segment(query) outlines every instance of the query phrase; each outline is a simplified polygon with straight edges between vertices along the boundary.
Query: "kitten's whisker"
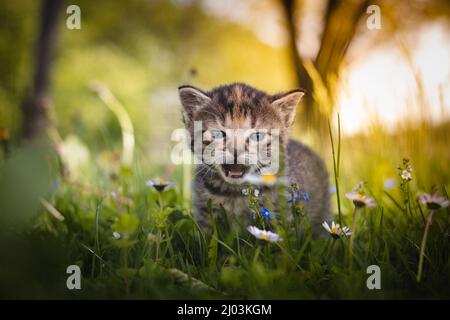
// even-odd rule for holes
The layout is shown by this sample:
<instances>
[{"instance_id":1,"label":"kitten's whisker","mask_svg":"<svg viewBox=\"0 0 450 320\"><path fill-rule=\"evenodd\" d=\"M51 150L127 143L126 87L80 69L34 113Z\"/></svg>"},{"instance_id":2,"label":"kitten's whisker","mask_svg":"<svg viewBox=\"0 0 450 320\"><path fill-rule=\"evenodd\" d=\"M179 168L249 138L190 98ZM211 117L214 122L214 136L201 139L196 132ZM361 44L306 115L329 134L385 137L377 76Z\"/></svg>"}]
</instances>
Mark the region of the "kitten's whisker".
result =
<instances>
[{"instance_id":1,"label":"kitten's whisker","mask_svg":"<svg viewBox=\"0 0 450 320\"><path fill-rule=\"evenodd\" d=\"M198 175L204 171L208 169L208 167L206 166L202 166L197 170L195 170L193 178L194 178Z\"/></svg>"}]
</instances>

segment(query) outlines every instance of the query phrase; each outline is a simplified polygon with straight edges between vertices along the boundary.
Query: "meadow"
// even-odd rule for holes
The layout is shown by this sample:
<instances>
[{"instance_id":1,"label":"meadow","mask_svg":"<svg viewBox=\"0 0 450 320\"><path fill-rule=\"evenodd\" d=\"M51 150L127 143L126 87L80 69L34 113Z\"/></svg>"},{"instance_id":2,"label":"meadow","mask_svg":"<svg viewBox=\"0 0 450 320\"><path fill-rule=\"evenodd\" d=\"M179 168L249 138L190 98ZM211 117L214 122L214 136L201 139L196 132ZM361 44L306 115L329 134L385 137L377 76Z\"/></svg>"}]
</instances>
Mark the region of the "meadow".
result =
<instances>
[{"instance_id":1,"label":"meadow","mask_svg":"<svg viewBox=\"0 0 450 320\"><path fill-rule=\"evenodd\" d=\"M14 190L11 199L29 197L31 190L42 187L31 185L30 174L49 172L45 178L48 196L35 204L39 214L21 218L17 214L3 224L2 259L6 266L0 273L3 296L25 297L118 298L208 298L251 299L360 299L449 298L450 271L449 242L450 214L449 207L435 210L424 251L423 266L420 283L418 277L420 253L425 226L431 210L416 197L423 192L436 192L448 199L448 143L450 138L448 124L436 127L425 124L391 135L375 129L368 134L337 140L338 132L333 129L333 146L328 144L328 155L323 155L330 167L331 193L333 200L333 221L350 227L351 235L347 236L338 233L313 239L306 213L302 208L303 197L294 197L294 203L286 204L280 215L294 214L291 222L273 224L272 228L283 240L276 242L256 238L242 225L223 210L217 214L212 232L205 232L196 224L189 200L189 167L155 168L137 148L132 166L125 167L118 152L101 152L96 161L91 162L82 178L69 172L69 161L79 153L78 149L71 153L51 139L42 145L25 147L2 162L3 182L7 181ZM82 290L67 290L65 269L72 264L80 266L82 273ZM359 191L376 202L376 207L356 206L346 196L359 182ZM372 264L380 267L381 289L369 290L366 283L369 276L366 269ZM174 183L160 192L147 182L158 176ZM2 188L3 208L9 210L7 196ZM11 209L18 213L17 201L11 201ZM255 225L262 229L261 219L255 219ZM289 185L284 191L288 199Z\"/></svg>"},{"instance_id":2,"label":"meadow","mask_svg":"<svg viewBox=\"0 0 450 320\"><path fill-rule=\"evenodd\" d=\"M0 99L0 298L221 299L450 299L450 208L448 204L450 181L450 131L448 100L448 1L379 1L382 26L378 29L367 29L366 1L266 1L139 1L117 2L77 0L81 14L81 29L67 29L65 6L55 1L21 1L2 4L0 27ZM324 225L311 226L303 204L313 195L300 194L301 186L280 185L279 221L272 218L272 213L254 205L247 208L255 216L253 226L273 233L252 230L224 210L211 212L212 230L204 231L196 222L191 204L193 169L192 165L176 165L170 161L172 131L182 126L177 86L188 83L205 89L239 80L271 93L302 87L309 93L299 108L292 135L315 150L328 166L333 218ZM369 67L356 69L357 90L349 85L350 96L358 97L339 121L338 91L349 84L345 74L356 65ZM81 269L81 289L67 289L68 267L75 265ZM371 117L352 117L352 112L365 115L375 106L382 111ZM253 202L257 186L246 185L244 192ZM391 117L391 105L405 111L404 116ZM313 237L311 227L323 229L323 237ZM350 127L361 127L352 134L343 134ZM384 123L396 117L395 127ZM376 271L379 275L379 284L371 278ZM402 92L408 96L395 105Z\"/></svg>"}]
</instances>

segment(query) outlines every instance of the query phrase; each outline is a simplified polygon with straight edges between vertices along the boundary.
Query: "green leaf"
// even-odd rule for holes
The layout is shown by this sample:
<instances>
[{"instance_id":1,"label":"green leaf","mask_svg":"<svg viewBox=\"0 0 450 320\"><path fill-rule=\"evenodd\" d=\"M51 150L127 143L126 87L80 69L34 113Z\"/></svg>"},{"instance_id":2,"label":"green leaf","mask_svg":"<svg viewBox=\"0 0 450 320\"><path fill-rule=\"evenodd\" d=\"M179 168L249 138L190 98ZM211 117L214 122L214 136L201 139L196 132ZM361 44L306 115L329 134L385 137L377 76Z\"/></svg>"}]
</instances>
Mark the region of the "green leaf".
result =
<instances>
[{"instance_id":1,"label":"green leaf","mask_svg":"<svg viewBox=\"0 0 450 320\"><path fill-rule=\"evenodd\" d=\"M139 220L136 216L129 214L122 214L118 219L113 225L112 227L113 231L118 232L121 236L121 238L126 240L135 233L139 225Z\"/></svg>"}]
</instances>

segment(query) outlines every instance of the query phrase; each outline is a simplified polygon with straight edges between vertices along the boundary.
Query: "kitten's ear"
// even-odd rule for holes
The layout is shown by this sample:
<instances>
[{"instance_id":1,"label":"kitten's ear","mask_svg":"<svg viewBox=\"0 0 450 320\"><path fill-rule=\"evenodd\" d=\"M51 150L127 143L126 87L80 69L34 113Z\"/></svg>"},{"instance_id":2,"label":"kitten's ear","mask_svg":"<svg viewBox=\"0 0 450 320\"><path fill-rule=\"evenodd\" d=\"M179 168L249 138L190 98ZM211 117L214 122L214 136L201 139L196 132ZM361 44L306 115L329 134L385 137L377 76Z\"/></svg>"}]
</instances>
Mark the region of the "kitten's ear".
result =
<instances>
[{"instance_id":1,"label":"kitten's ear","mask_svg":"<svg viewBox=\"0 0 450 320\"><path fill-rule=\"evenodd\" d=\"M201 108L209 103L211 99L206 93L199 89L189 85L185 85L178 88L181 102L184 109L183 116L186 123L192 120L195 113L197 111Z\"/></svg>"},{"instance_id":2,"label":"kitten's ear","mask_svg":"<svg viewBox=\"0 0 450 320\"><path fill-rule=\"evenodd\" d=\"M302 89L295 89L297 90L292 90L288 92L276 95L272 97L273 99L271 105L279 112L280 112L285 120L288 127L291 126L294 120L296 112L296 107L305 93Z\"/></svg>"}]
</instances>

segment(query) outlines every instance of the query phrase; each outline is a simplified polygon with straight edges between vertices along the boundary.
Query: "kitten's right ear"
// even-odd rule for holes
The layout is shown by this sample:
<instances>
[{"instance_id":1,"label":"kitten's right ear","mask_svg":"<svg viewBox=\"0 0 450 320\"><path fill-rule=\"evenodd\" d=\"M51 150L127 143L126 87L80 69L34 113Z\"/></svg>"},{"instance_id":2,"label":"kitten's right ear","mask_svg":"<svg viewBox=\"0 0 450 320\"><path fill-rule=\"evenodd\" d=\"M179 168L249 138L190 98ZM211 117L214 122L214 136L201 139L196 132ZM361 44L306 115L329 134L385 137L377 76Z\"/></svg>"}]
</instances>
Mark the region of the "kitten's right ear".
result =
<instances>
[{"instance_id":1,"label":"kitten's right ear","mask_svg":"<svg viewBox=\"0 0 450 320\"><path fill-rule=\"evenodd\" d=\"M208 104L212 100L206 93L199 89L188 85L178 87L180 99L184 110L183 114L185 118L185 122L191 121L196 111Z\"/></svg>"}]
</instances>

